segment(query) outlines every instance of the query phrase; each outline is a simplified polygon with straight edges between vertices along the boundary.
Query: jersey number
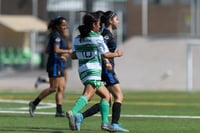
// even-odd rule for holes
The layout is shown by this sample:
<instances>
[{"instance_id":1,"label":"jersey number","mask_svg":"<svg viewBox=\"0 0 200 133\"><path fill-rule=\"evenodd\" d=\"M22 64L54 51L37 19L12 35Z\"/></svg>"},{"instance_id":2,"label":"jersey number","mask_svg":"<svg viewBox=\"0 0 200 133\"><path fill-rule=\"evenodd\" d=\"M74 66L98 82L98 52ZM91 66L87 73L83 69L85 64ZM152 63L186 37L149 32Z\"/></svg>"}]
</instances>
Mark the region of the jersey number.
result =
<instances>
[{"instance_id":1,"label":"jersey number","mask_svg":"<svg viewBox=\"0 0 200 133\"><path fill-rule=\"evenodd\" d=\"M92 52L82 52L82 56L86 58L88 58L92 57Z\"/></svg>"}]
</instances>

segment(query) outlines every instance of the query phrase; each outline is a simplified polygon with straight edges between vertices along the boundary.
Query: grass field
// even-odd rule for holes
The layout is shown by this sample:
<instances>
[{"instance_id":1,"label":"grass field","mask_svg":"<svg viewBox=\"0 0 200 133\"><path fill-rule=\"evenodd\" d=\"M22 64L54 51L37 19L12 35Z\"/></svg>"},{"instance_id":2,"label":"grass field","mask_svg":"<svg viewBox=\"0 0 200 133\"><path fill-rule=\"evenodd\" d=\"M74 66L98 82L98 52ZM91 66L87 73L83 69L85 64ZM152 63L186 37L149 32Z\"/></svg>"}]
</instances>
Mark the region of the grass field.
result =
<instances>
[{"instance_id":1,"label":"grass field","mask_svg":"<svg viewBox=\"0 0 200 133\"><path fill-rule=\"evenodd\" d=\"M199 122L200 124L200 92L191 93L183 92L140 92L128 91L123 93L125 97L122 109L122 114L120 122L124 127L130 130L130 133L199 133L200 131ZM29 91L25 92L19 91L11 91L13 92L3 91L0 92L0 133L57 133L66 133L75 132L69 130L68 124L68 120L65 118L55 118L55 105L54 94L46 98L41 104L36 111L36 115L34 117L30 117L28 113L28 102L37 96L40 91ZM101 133L106 131L101 131L100 126L100 118L98 113L98 115L85 119L82 125L80 133ZM63 108L66 111L70 109L78 96L80 96L80 92L66 92L66 97L64 101ZM88 107L97 102L98 102L99 98L95 96L92 102L89 103Z\"/></svg>"}]
</instances>

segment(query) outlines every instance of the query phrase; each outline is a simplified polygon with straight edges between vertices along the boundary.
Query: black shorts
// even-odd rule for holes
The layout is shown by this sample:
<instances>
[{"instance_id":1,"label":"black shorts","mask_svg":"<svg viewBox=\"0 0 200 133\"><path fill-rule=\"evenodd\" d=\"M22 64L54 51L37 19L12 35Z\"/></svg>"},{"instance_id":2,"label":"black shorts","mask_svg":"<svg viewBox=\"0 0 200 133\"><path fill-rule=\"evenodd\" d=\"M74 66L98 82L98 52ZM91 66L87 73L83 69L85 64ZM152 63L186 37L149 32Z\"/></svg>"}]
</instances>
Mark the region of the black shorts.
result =
<instances>
[{"instance_id":1,"label":"black shorts","mask_svg":"<svg viewBox=\"0 0 200 133\"><path fill-rule=\"evenodd\" d=\"M60 65L56 64L53 66L48 68L47 70L49 78L63 77L64 77L64 70Z\"/></svg>"},{"instance_id":2,"label":"black shorts","mask_svg":"<svg viewBox=\"0 0 200 133\"><path fill-rule=\"evenodd\" d=\"M107 70L109 69L104 69L102 72L102 81L105 82L105 86L107 87L111 85L118 84L119 82L118 78L117 77L115 72L113 71Z\"/></svg>"}]
</instances>

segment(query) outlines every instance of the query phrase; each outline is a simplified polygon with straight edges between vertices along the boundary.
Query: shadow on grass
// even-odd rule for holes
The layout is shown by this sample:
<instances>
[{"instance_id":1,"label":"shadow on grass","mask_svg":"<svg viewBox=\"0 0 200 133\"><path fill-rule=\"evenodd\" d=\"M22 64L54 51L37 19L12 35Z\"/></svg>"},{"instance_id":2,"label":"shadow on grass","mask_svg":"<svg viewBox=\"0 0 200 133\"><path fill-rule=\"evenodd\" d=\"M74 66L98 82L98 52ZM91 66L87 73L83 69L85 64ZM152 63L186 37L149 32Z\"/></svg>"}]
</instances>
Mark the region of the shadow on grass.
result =
<instances>
[{"instance_id":1,"label":"shadow on grass","mask_svg":"<svg viewBox=\"0 0 200 133\"><path fill-rule=\"evenodd\" d=\"M9 127L0 127L0 131L9 132L17 132L15 133L20 132L18 133L22 132L26 132L37 133L63 133L67 131L69 131L69 129L55 128L43 128L29 127L11 127L13 128Z\"/></svg>"},{"instance_id":2,"label":"shadow on grass","mask_svg":"<svg viewBox=\"0 0 200 133\"><path fill-rule=\"evenodd\" d=\"M49 128L41 127L43 128L29 127L11 127L13 128L9 127L0 127L0 132L6 132L4 133L8 132L23 133L67 133L65 132L69 133L72 132L74 133L74 131L69 130L71 129L63 128L51 128L47 127ZM103 131L100 130L96 131L98 130L87 129L83 129L85 130L81 130L81 133L90 133L88 132L94 133L98 133Z\"/></svg>"}]
</instances>

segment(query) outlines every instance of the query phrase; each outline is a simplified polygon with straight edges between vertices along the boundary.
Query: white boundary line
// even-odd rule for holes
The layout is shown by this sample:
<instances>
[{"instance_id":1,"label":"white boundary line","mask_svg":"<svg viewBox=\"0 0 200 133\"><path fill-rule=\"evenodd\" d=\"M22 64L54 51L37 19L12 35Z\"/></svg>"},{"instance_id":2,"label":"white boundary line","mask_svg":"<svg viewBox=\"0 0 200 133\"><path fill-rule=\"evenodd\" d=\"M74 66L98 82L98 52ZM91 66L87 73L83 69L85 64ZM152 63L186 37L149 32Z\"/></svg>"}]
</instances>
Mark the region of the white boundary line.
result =
<instances>
[{"instance_id":1,"label":"white boundary line","mask_svg":"<svg viewBox=\"0 0 200 133\"><path fill-rule=\"evenodd\" d=\"M177 116L173 115L175 116L170 115L172 116L168 115L124 115L124 117L131 117L146 118L165 118L180 119L200 119L200 116Z\"/></svg>"},{"instance_id":2,"label":"white boundary line","mask_svg":"<svg viewBox=\"0 0 200 133\"><path fill-rule=\"evenodd\" d=\"M200 119L200 116L177 116L161 115L121 115L121 117L137 118L161 118L165 119L163 118L170 119ZM28 114L28 111L8 111L4 110L6 111L0 111L0 113L4 113L17 114ZM35 114L46 115L55 115L55 113L49 112L35 112ZM100 114L98 114L96 115L93 116L100 117ZM111 116L110 114L109 116Z\"/></svg>"},{"instance_id":3,"label":"white boundary line","mask_svg":"<svg viewBox=\"0 0 200 133\"><path fill-rule=\"evenodd\" d=\"M15 108L7 108L6 110L4 108L0 108L0 111L5 111L7 110L10 111L16 110L14 111L21 110L28 110L29 109L28 105L29 101L23 100L10 100L0 99L0 103L15 103L26 104L26 106L25 107ZM40 104L37 108L37 109L41 109L52 108L56 107L56 104L52 103L40 102Z\"/></svg>"},{"instance_id":4,"label":"white boundary line","mask_svg":"<svg viewBox=\"0 0 200 133\"><path fill-rule=\"evenodd\" d=\"M23 100L8 100L0 99L0 103L19 103L28 105L25 107L15 108L10 108L6 110L7 109L0 108L0 113L4 113L19 114L29 114L28 110L28 106L29 101ZM144 118L159 118L176 119L200 119L200 116L177 116L173 115L175 116L169 115L145 115L139 114L141 115L121 115L121 117ZM57 106L53 103L46 103L42 102L39 104L41 105L36 108L38 109L53 108ZM51 112L35 112L35 114L50 115L55 115L55 113ZM100 114L98 114L93 116L98 116L99 118ZM110 114L109 116L111 116Z\"/></svg>"},{"instance_id":5,"label":"white boundary line","mask_svg":"<svg viewBox=\"0 0 200 133\"><path fill-rule=\"evenodd\" d=\"M9 111L11 110L7 111L5 110L0 110L0 113L4 113L17 114L29 114L28 110L26 111ZM48 115L55 115L55 113L49 112L36 112L33 114L37 114Z\"/></svg>"},{"instance_id":6,"label":"white boundary line","mask_svg":"<svg viewBox=\"0 0 200 133\"><path fill-rule=\"evenodd\" d=\"M144 115L140 114L142 115L121 115L121 117L125 117L140 118L167 118L170 119L168 118L175 119L200 119L200 116L177 116L173 115L175 116L165 115ZM101 116L99 115L94 115L97 116ZM111 116L110 114L109 116Z\"/></svg>"}]
</instances>

